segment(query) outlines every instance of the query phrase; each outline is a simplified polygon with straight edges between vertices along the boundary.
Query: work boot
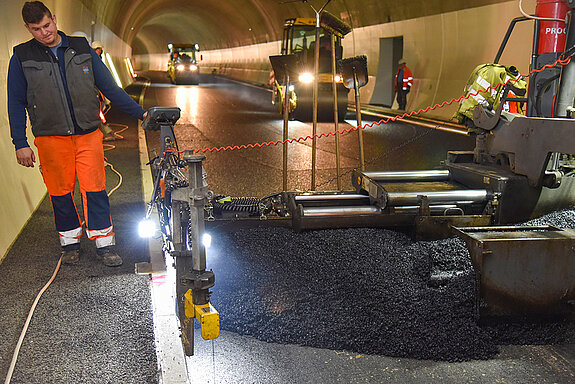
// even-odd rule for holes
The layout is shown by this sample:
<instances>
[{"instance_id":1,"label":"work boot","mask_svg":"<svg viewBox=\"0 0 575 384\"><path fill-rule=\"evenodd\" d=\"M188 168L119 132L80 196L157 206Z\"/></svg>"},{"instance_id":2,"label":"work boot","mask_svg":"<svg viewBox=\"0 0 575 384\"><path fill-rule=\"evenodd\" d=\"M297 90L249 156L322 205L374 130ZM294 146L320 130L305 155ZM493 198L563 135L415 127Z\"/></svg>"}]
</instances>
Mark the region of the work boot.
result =
<instances>
[{"instance_id":1,"label":"work boot","mask_svg":"<svg viewBox=\"0 0 575 384\"><path fill-rule=\"evenodd\" d=\"M99 258L101 258L104 264L105 265L109 267L119 266L122 265L123 261L119 255L111 249L107 247L103 247L105 248L98 249L97 252Z\"/></svg>"},{"instance_id":2,"label":"work boot","mask_svg":"<svg viewBox=\"0 0 575 384\"><path fill-rule=\"evenodd\" d=\"M69 250L63 249L61 255L61 260L62 264L78 264L80 251L79 249L67 249Z\"/></svg>"}]
</instances>

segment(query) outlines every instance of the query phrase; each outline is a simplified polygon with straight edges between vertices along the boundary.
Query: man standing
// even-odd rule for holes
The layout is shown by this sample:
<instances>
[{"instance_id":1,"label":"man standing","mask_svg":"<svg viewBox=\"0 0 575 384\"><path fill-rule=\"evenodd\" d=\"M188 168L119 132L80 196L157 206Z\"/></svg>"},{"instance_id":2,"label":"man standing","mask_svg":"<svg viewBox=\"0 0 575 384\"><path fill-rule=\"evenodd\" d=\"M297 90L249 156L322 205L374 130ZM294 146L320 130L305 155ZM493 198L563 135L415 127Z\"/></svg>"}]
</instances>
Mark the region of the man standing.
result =
<instances>
[{"instance_id":1,"label":"man standing","mask_svg":"<svg viewBox=\"0 0 575 384\"><path fill-rule=\"evenodd\" d=\"M397 101L399 105L399 110L405 110L407 102L407 96L413 83L413 76L411 71L406 65L406 59L402 59L397 63L399 64L398 69L396 73L395 80L395 91L397 94Z\"/></svg>"},{"instance_id":2,"label":"man standing","mask_svg":"<svg viewBox=\"0 0 575 384\"><path fill-rule=\"evenodd\" d=\"M108 196L105 189L105 169L99 113L98 88L115 105L133 117L143 120L145 111L117 86L112 76L85 38L68 36L57 29L56 18L41 1L24 3L22 14L26 29L32 34L32 39L15 47L9 65L7 83L10 129L18 163L27 167L33 167L36 161L35 154L28 144L26 133L26 111L29 117L40 164L40 169L53 206L56 227L62 248L62 263L73 264L79 261L82 224L74 202L73 194L77 177L80 186L86 230L89 239L94 240L98 255L106 266L117 266L122 264L122 258L114 251L115 239L111 218Z\"/></svg>"}]
</instances>

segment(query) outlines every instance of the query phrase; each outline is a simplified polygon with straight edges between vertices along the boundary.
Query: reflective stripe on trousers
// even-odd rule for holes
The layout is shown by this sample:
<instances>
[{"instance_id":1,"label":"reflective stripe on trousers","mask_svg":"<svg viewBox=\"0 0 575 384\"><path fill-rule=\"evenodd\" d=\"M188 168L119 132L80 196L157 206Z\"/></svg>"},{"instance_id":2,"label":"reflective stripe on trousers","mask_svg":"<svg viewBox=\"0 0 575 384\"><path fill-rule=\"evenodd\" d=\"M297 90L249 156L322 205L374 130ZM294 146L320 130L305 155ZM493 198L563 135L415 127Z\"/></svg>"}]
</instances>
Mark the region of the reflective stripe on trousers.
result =
<instances>
[{"instance_id":1,"label":"reflective stripe on trousers","mask_svg":"<svg viewBox=\"0 0 575 384\"><path fill-rule=\"evenodd\" d=\"M77 178L79 183L86 226L88 237L92 240L96 240L96 247L100 247L114 244L114 234L111 220L108 196L105 189L106 182L105 177L104 154L102 142L103 136L99 129L84 135L60 136L40 136L35 138L34 142L37 148L42 175L52 203L56 225L62 246L79 243L81 235L81 221L73 199L73 195Z\"/></svg>"}]
</instances>

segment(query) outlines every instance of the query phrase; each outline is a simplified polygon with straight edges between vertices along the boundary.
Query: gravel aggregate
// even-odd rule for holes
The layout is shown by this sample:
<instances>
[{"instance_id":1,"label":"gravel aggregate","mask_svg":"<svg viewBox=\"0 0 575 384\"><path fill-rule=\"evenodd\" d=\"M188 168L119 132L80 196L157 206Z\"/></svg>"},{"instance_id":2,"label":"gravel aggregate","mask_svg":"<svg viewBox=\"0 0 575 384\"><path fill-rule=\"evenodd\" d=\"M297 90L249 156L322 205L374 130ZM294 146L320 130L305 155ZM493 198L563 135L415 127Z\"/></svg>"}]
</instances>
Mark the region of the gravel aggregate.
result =
<instances>
[{"instance_id":1,"label":"gravel aggregate","mask_svg":"<svg viewBox=\"0 0 575 384\"><path fill-rule=\"evenodd\" d=\"M320 230L298 233L286 228L259 227L233 230L229 228L218 235L221 258L213 264L217 280L212 301L221 314L222 329L270 342L296 344L362 353L443 361L460 361L491 358L499 352L498 345L575 343L575 328L571 318L545 322L534 319L480 321L475 310L474 272L466 245L459 237L436 241L415 242L404 233L374 228ZM525 225L549 224L565 227L574 225L575 211L567 210L555 212Z\"/></svg>"},{"instance_id":2,"label":"gravel aggregate","mask_svg":"<svg viewBox=\"0 0 575 384\"><path fill-rule=\"evenodd\" d=\"M555 226L561 228L566 228L571 229L575 228L575 209L564 209L558 211L552 212L543 216L526 222L520 225L535 226L539 226L550 225Z\"/></svg>"}]
</instances>

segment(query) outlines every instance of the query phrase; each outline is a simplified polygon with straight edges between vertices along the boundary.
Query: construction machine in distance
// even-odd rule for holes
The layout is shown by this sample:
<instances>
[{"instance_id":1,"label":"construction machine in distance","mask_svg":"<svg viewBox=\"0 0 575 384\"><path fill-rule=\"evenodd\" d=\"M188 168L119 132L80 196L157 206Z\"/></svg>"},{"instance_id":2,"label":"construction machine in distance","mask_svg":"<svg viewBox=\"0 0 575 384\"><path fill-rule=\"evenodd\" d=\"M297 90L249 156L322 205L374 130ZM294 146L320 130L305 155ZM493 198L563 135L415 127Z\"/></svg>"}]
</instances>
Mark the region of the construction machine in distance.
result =
<instances>
[{"instance_id":1,"label":"construction machine in distance","mask_svg":"<svg viewBox=\"0 0 575 384\"><path fill-rule=\"evenodd\" d=\"M199 84L199 68L197 54L200 49L198 44L169 44L168 48L170 55L167 72L171 82L174 84Z\"/></svg>"},{"instance_id":2,"label":"construction machine in distance","mask_svg":"<svg viewBox=\"0 0 575 384\"><path fill-rule=\"evenodd\" d=\"M295 119L302 121L311 121L313 112L313 85L315 69L316 18L292 18L285 20L282 40L281 55L290 55L294 57L285 71L295 75L290 79L290 112ZM336 63L342 60L342 39L344 35L338 28L330 28L327 23L322 22L319 31L319 40L320 44L319 55L318 96L318 121L333 121L334 112L333 101L332 47L331 43L332 35L334 36L334 47ZM337 89L337 104L339 120L343 121L347 108L349 90L342 84L341 68L337 68L335 78ZM280 112L283 111L284 94L283 81L275 74L273 102L278 104ZM335 17L323 12L322 19L336 20ZM338 19L335 23L342 23Z\"/></svg>"}]
</instances>

